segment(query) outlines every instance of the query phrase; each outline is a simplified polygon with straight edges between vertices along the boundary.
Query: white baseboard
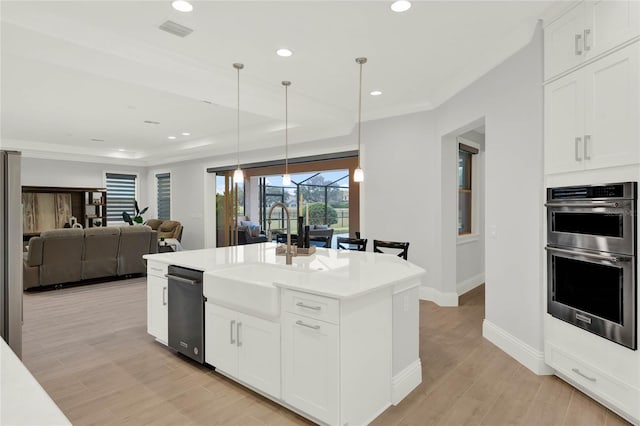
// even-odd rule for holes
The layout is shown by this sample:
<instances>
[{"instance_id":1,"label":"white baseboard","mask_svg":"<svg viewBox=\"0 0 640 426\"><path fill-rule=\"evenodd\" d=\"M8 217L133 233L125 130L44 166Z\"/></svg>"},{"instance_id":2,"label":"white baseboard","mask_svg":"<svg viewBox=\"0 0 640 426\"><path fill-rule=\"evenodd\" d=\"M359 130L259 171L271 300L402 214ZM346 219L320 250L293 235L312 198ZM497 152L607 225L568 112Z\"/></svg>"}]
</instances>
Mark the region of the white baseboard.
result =
<instances>
[{"instance_id":1,"label":"white baseboard","mask_svg":"<svg viewBox=\"0 0 640 426\"><path fill-rule=\"evenodd\" d=\"M397 405L400 402L414 389L422 382L421 367L421 362L419 358L392 378L392 391L391 396L393 405Z\"/></svg>"},{"instance_id":2,"label":"white baseboard","mask_svg":"<svg viewBox=\"0 0 640 426\"><path fill-rule=\"evenodd\" d=\"M485 282L485 276L484 272L472 277L457 284L457 291L458 297L470 291L479 286Z\"/></svg>"},{"instance_id":3,"label":"white baseboard","mask_svg":"<svg viewBox=\"0 0 640 426\"><path fill-rule=\"evenodd\" d=\"M494 324L486 319L483 319L483 337L490 341L510 356L519 362L537 375L552 375L555 371L545 363L543 351L539 351Z\"/></svg>"},{"instance_id":4,"label":"white baseboard","mask_svg":"<svg viewBox=\"0 0 640 426\"><path fill-rule=\"evenodd\" d=\"M458 306L458 294L453 292L447 293L442 292L431 287L420 286L420 299L423 300L431 301L435 303L440 306L447 307L454 307Z\"/></svg>"}]
</instances>

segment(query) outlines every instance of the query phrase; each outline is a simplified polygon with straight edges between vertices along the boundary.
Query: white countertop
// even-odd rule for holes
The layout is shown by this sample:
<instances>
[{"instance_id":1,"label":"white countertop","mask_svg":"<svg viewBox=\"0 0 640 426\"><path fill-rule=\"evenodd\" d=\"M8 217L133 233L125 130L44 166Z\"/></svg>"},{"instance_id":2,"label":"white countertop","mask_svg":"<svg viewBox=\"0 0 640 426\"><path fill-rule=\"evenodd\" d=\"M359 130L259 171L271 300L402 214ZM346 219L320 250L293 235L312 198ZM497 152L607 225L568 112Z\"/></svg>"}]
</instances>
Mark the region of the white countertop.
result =
<instances>
[{"instance_id":1,"label":"white countertop","mask_svg":"<svg viewBox=\"0 0 640 426\"><path fill-rule=\"evenodd\" d=\"M285 256L275 256L276 243L261 243L220 248L145 255L145 259L173 265L181 266L214 274L216 270L228 269L236 266L259 263L283 268L298 273L292 274L278 274L278 281L272 283L277 286L337 298L350 298L359 296L381 288L404 283L418 285L425 271L421 268L394 255L344 250L318 248L314 255L293 257L293 265L285 265Z\"/></svg>"},{"instance_id":2,"label":"white countertop","mask_svg":"<svg viewBox=\"0 0 640 426\"><path fill-rule=\"evenodd\" d=\"M14 426L25 425L71 425L71 423L11 349L4 340L0 338L0 425L10 425Z\"/></svg>"}]
</instances>

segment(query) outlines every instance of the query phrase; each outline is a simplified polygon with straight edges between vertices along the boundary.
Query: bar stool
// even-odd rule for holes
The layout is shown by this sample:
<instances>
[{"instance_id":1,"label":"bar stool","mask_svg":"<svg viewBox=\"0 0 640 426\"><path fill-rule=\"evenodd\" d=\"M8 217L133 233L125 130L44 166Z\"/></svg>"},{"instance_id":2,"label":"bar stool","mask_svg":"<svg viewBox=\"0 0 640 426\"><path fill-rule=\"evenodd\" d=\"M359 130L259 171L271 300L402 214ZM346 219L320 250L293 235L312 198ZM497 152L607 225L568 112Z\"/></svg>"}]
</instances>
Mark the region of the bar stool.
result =
<instances>
[{"instance_id":1,"label":"bar stool","mask_svg":"<svg viewBox=\"0 0 640 426\"><path fill-rule=\"evenodd\" d=\"M381 248L392 249L401 251L396 255L407 261L408 254L409 242L398 242L388 241L374 240L373 242L374 252L379 253L386 253L379 249Z\"/></svg>"}]
</instances>

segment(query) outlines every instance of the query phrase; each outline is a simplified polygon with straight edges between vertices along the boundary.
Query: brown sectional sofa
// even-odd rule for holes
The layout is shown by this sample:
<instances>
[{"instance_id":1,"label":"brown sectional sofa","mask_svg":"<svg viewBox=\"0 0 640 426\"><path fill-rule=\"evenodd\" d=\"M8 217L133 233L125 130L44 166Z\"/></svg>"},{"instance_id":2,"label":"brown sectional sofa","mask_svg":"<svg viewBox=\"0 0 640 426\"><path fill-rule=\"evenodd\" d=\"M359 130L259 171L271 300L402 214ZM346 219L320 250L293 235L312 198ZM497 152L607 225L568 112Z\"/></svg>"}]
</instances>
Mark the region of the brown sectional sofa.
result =
<instances>
[{"instance_id":1,"label":"brown sectional sofa","mask_svg":"<svg viewBox=\"0 0 640 426\"><path fill-rule=\"evenodd\" d=\"M42 232L40 236L31 238L29 242L29 251L25 253L23 267L23 289L34 287L73 282L95 278L126 275L146 272L146 265L142 255L157 252L157 233L147 226L124 226L122 227L100 227L84 229L60 229Z\"/></svg>"}]
</instances>

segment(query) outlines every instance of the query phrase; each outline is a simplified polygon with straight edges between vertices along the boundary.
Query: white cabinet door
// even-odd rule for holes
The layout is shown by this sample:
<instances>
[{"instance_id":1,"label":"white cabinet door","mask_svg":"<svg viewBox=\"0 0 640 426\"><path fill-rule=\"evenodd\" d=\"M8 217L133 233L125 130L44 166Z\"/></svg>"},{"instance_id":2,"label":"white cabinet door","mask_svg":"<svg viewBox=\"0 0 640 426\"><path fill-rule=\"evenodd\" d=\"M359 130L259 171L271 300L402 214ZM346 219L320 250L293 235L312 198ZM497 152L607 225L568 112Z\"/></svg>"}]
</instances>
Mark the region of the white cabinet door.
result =
<instances>
[{"instance_id":1,"label":"white cabinet door","mask_svg":"<svg viewBox=\"0 0 640 426\"><path fill-rule=\"evenodd\" d=\"M205 303L205 362L234 377L238 377L238 357L237 320L238 314L233 311L211 303Z\"/></svg>"},{"instance_id":2,"label":"white cabinet door","mask_svg":"<svg viewBox=\"0 0 640 426\"><path fill-rule=\"evenodd\" d=\"M576 171L584 168L584 131L585 91L582 73L578 71L570 74L545 86L544 111L545 121L544 125L545 143L545 174Z\"/></svg>"},{"instance_id":3,"label":"white cabinet door","mask_svg":"<svg viewBox=\"0 0 640 426\"><path fill-rule=\"evenodd\" d=\"M280 323L268 321L243 314L238 314L237 337L239 343L238 360L238 371L240 380L276 398L280 398L281 382L280 353Z\"/></svg>"},{"instance_id":4,"label":"white cabinet door","mask_svg":"<svg viewBox=\"0 0 640 426\"><path fill-rule=\"evenodd\" d=\"M640 3L636 0L599 0L586 2L586 15L587 19L584 37L584 47L588 57L595 56L608 50L636 36L640 33Z\"/></svg>"},{"instance_id":5,"label":"white cabinet door","mask_svg":"<svg viewBox=\"0 0 640 426\"><path fill-rule=\"evenodd\" d=\"M167 279L152 275L147 275L147 332L166 345L168 341L168 286Z\"/></svg>"},{"instance_id":6,"label":"white cabinet door","mask_svg":"<svg viewBox=\"0 0 640 426\"><path fill-rule=\"evenodd\" d=\"M339 424L339 326L289 313L284 313L283 328L282 363L284 371L283 378L283 398L286 402L328 424Z\"/></svg>"},{"instance_id":7,"label":"white cabinet door","mask_svg":"<svg viewBox=\"0 0 640 426\"><path fill-rule=\"evenodd\" d=\"M634 44L601 59L585 67L584 74L586 85L586 115L584 135L585 141L585 164L587 168L598 168L640 163L640 70L638 66L640 43Z\"/></svg>"},{"instance_id":8,"label":"white cabinet door","mask_svg":"<svg viewBox=\"0 0 640 426\"><path fill-rule=\"evenodd\" d=\"M581 3L547 26L544 31L544 68L545 80L550 78L581 63L584 59L584 54L583 35L585 27L585 4Z\"/></svg>"}]
</instances>

